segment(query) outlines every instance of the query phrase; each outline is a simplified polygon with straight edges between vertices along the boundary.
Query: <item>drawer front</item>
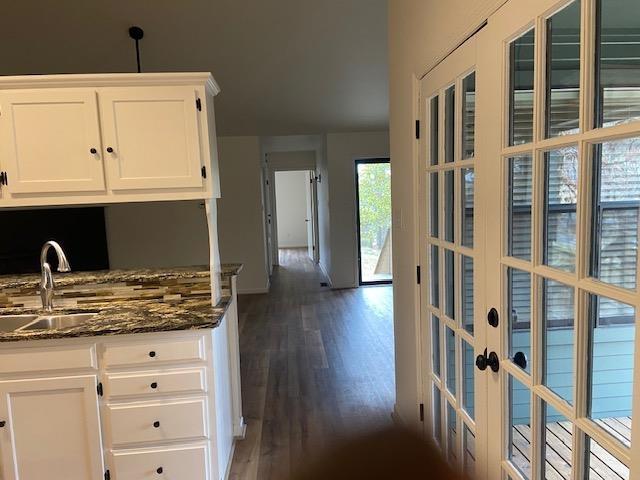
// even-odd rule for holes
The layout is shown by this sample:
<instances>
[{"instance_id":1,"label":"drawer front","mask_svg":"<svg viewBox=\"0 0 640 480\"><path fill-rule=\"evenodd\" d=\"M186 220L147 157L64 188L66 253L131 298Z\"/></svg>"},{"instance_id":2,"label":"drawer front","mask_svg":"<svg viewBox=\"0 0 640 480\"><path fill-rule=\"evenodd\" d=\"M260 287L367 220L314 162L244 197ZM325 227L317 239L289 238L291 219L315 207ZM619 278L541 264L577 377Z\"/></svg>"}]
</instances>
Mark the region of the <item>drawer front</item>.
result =
<instances>
[{"instance_id":1,"label":"drawer front","mask_svg":"<svg viewBox=\"0 0 640 480\"><path fill-rule=\"evenodd\" d=\"M123 367L131 365L152 365L160 363L173 362L199 361L205 359L204 350L204 343L202 337L179 340L138 343L109 344L105 346L104 355L104 363L107 368L112 367Z\"/></svg>"},{"instance_id":2,"label":"drawer front","mask_svg":"<svg viewBox=\"0 0 640 480\"><path fill-rule=\"evenodd\" d=\"M206 392L206 380L204 368L187 369L143 372L138 372L122 374L109 374L106 378L106 394L108 398L131 396L149 396L167 394Z\"/></svg>"},{"instance_id":3,"label":"drawer front","mask_svg":"<svg viewBox=\"0 0 640 480\"><path fill-rule=\"evenodd\" d=\"M95 349L95 345L85 345L76 347L26 348L12 350L8 350L0 354L0 373L13 373L75 369L93 369L97 368Z\"/></svg>"},{"instance_id":4,"label":"drawer front","mask_svg":"<svg viewBox=\"0 0 640 480\"><path fill-rule=\"evenodd\" d=\"M207 424L206 401L205 397L187 400L157 403L113 405L108 406L111 431L111 438L113 446L136 443L155 442L171 440L194 439L207 438L208 434Z\"/></svg>"},{"instance_id":5,"label":"drawer front","mask_svg":"<svg viewBox=\"0 0 640 480\"><path fill-rule=\"evenodd\" d=\"M113 467L115 474L115 480L152 480L165 479L194 480L207 480L207 468L208 450L205 445L185 447L166 448L142 451L122 451L113 453Z\"/></svg>"}]
</instances>

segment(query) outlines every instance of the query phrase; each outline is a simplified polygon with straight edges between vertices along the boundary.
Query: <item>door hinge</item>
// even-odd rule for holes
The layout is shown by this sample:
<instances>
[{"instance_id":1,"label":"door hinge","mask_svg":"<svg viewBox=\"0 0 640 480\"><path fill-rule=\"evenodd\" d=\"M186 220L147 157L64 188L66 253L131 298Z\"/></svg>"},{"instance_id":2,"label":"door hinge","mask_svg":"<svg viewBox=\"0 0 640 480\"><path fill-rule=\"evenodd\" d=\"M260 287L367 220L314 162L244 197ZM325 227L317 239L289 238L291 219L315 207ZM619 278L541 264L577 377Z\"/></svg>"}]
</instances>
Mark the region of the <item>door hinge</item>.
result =
<instances>
[{"instance_id":1,"label":"door hinge","mask_svg":"<svg viewBox=\"0 0 640 480\"><path fill-rule=\"evenodd\" d=\"M0 172L0 185L6 185L6 176L5 172Z\"/></svg>"},{"instance_id":2,"label":"door hinge","mask_svg":"<svg viewBox=\"0 0 640 480\"><path fill-rule=\"evenodd\" d=\"M422 402L419 406L419 413L420 421L423 422L424 422L424 405Z\"/></svg>"},{"instance_id":3,"label":"door hinge","mask_svg":"<svg viewBox=\"0 0 640 480\"><path fill-rule=\"evenodd\" d=\"M103 389L103 385L102 382L99 382L96 387L98 396L100 396L102 397L104 393Z\"/></svg>"},{"instance_id":4,"label":"door hinge","mask_svg":"<svg viewBox=\"0 0 640 480\"><path fill-rule=\"evenodd\" d=\"M416 268L416 274L417 284L421 284L421 267L418 265Z\"/></svg>"},{"instance_id":5,"label":"door hinge","mask_svg":"<svg viewBox=\"0 0 640 480\"><path fill-rule=\"evenodd\" d=\"M204 166L201 167L201 172L202 178L205 178L206 180L207 176L206 167Z\"/></svg>"},{"instance_id":6,"label":"door hinge","mask_svg":"<svg viewBox=\"0 0 640 480\"><path fill-rule=\"evenodd\" d=\"M111 479L110 470L106 470L104 475L104 479L106 480L110 480Z\"/></svg>"},{"instance_id":7,"label":"door hinge","mask_svg":"<svg viewBox=\"0 0 640 480\"><path fill-rule=\"evenodd\" d=\"M419 139L420 137L420 120L416 120L415 123L415 135L416 139Z\"/></svg>"},{"instance_id":8,"label":"door hinge","mask_svg":"<svg viewBox=\"0 0 640 480\"><path fill-rule=\"evenodd\" d=\"M198 111L201 111L202 109L202 105L201 100L202 99L198 98L196 100L196 107Z\"/></svg>"}]
</instances>

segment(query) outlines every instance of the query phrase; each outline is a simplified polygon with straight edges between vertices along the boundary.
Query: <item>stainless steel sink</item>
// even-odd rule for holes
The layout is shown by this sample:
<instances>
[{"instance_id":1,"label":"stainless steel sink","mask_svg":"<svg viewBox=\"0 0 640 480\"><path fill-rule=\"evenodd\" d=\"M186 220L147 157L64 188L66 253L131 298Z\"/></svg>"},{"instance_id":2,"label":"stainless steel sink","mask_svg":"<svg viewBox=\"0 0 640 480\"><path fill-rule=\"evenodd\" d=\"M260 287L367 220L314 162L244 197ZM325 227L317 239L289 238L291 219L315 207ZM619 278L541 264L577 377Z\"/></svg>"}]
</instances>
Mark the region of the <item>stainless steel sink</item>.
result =
<instances>
[{"instance_id":1,"label":"stainless steel sink","mask_svg":"<svg viewBox=\"0 0 640 480\"><path fill-rule=\"evenodd\" d=\"M40 330L61 329L75 327L81 325L95 316L98 312L94 312L90 313L83 313L60 315L52 315L36 317L38 319L19 329L21 330Z\"/></svg>"},{"instance_id":2,"label":"stainless steel sink","mask_svg":"<svg viewBox=\"0 0 640 480\"><path fill-rule=\"evenodd\" d=\"M38 315L7 315L1 316L0 314L0 332L10 332L20 328L32 322L38 318Z\"/></svg>"}]
</instances>

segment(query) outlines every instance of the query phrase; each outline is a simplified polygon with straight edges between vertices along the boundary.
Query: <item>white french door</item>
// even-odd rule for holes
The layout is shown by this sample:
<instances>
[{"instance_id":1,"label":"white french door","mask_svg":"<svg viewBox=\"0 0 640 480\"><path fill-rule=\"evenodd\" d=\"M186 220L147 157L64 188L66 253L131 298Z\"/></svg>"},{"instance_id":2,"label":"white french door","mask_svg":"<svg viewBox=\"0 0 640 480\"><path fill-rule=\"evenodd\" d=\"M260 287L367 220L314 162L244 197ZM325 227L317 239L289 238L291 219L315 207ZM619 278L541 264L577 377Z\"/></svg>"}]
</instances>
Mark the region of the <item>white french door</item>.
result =
<instances>
[{"instance_id":1,"label":"white french door","mask_svg":"<svg viewBox=\"0 0 640 480\"><path fill-rule=\"evenodd\" d=\"M640 479L640 448L635 440L639 428L632 412L640 408L639 341L635 333L639 307L637 250L640 221L640 2L629 0L511 0L490 17L486 26L424 77L421 84L421 113L424 126L420 141L421 191L421 263L429 280L422 285L423 386L428 430L451 461L466 472L473 457L477 479ZM475 436L475 448L470 448L467 431ZM473 231L473 244L464 243L469 231ZM464 316L473 303L473 317Z\"/></svg>"}]
</instances>

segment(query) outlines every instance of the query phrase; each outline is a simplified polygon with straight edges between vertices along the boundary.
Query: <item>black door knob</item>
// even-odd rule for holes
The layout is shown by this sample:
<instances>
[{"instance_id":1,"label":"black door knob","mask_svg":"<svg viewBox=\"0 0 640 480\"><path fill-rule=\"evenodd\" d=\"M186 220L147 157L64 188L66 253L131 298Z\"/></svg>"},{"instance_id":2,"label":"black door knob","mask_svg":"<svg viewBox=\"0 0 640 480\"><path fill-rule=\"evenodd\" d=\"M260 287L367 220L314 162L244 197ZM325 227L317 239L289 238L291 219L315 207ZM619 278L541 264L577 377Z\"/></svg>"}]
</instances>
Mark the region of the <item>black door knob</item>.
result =
<instances>
[{"instance_id":1,"label":"black door knob","mask_svg":"<svg viewBox=\"0 0 640 480\"><path fill-rule=\"evenodd\" d=\"M112 147L107 147L107 149L106 149L108 153L113 153L114 151Z\"/></svg>"},{"instance_id":2,"label":"black door knob","mask_svg":"<svg viewBox=\"0 0 640 480\"><path fill-rule=\"evenodd\" d=\"M6 421L0 421L0 428L4 428L6 424Z\"/></svg>"},{"instance_id":3,"label":"black door knob","mask_svg":"<svg viewBox=\"0 0 640 480\"><path fill-rule=\"evenodd\" d=\"M493 328L498 327L499 323L499 316L498 312L495 308L491 308L487 316L487 320L490 326L495 327Z\"/></svg>"},{"instance_id":4,"label":"black door knob","mask_svg":"<svg viewBox=\"0 0 640 480\"><path fill-rule=\"evenodd\" d=\"M157 473L158 474L162 474L163 472L163 467L158 467L156 471Z\"/></svg>"},{"instance_id":5,"label":"black door knob","mask_svg":"<svg viewBox=\"0 0 640 480\"><path fill-rule=\"evenodd\" d=\"M91 154L95 154L97 153L97 149L95 148L91 148L90 151Z\"/></svg>"},{"instance_id":6,"label":"black door knob","mask_svg":"<svg viewBox=\"0 0 640 480\"><path fill-rule=\"evenodd\" d=\"M153 424L154 429L155 428L159 428L160 427L160 423L159 421L155 421Z\"/></svg>"},{"instance_id":7,"label":"black door knob","mask_svg":"<svg viewBox=\"0 0 640 480\"><path fill-rule=\"evenodd\" d=\"M499 360L498 355L494 352L492 352L487 355L487 349L485 349L484 354L478 355L476 359L476 365L479 370L484 371L489 366L493 372L499 372Z\"/></svg>"},{"instance_id":8,"label":"black door knob","mask_svg":"<svg viewBox=\"0 0 640 480\"><path fill-rule=\"evenodd\" d=\"M150 385L151 388L153 389L157 389L158 385L157 382L152 382Z\"/></svg>"},{"instance_id":9,"label":"black door knob","mask_svg":"<svg viewBox=\"0 0 640 480\"><path fill-rule=\"evenodd\" d=\"M149 357L153 358L156 357L156 352L154 351L150 351L149 353Z\"/></svg>"},{"instance_id":10,"label":"black door knob","mask_svg":"<svg viewBox=\"0 0 640 480\"><path fill-rule=\"evenodd\" d=\"M513 362L517 365L524 370L525 368L526 370L527 362L527 358L524 352L520 351L514 354L513 358Z\"/></svg>"}]
</instances>

